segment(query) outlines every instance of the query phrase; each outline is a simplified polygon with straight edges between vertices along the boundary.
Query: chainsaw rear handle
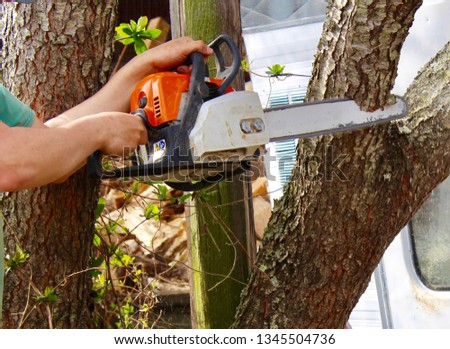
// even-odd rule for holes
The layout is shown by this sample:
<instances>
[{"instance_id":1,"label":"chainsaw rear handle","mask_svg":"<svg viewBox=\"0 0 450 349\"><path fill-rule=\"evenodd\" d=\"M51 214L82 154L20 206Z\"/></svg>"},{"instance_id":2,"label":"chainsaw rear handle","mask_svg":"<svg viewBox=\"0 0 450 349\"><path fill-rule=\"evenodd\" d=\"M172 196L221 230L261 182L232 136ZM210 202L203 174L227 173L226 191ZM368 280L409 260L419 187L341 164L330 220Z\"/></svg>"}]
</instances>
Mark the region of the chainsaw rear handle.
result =
<instances>
[{"instance_id":1,"label":"chainsaw rear handle","mask_svg":"<svg viewBox=\"0 0 450 349\"><path fill-rule=\"evenodd\" d=\"M87 172L89 177L101 179L103 177L102 160L102 153L99 149L92 154L88 157L87 162Z\"/></svg>"},{"instance_id":2,"label":"chainsaw rear handle","mask_svg":"<svg viewBox=\"0 0 450 349\"><path fill-rule=\"evenodd\" d=\"M239 71L241 63L241 58L240 54L239 49L231 37L225 34L222 34L212 41L209 45L214 51L217 72L216 73L216 78L223 78L224 80L220 86L217 91L218 95L223 95L228 87L229 87L237 75ZM232 56L232 61L230 66L228 67L225 66L225 62L222 50L221 49L224 43L229 49Z\"/></svg>"},{"instance_id":3,"label":"chainsaw rear handle","mask_svg":"<svg viewBox=\"0 0 450 349\"><path fill-rule=\"evenodd\" d=\"M88 157L87 164L87 168L88 176L94 178L113 177L107 173L103 172L102 163L102 158L103 154L99 149L92 154ZM138 109L130 114L138 115L143 123L148 133L149 140L157 132L148 122L145 112L142 109Z\"/></svg>"}]
</instances>

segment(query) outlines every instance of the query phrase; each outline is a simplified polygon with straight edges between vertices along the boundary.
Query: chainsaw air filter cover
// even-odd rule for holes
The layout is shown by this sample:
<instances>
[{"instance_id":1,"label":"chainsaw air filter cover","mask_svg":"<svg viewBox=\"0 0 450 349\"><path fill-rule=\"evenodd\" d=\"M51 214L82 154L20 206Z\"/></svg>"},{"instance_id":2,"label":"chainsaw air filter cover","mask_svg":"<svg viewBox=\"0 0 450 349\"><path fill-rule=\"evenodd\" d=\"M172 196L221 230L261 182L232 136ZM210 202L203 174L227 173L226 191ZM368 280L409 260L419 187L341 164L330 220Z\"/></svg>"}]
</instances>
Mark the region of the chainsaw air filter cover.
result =
<instances>
[{"instance_id":1,"label":"chainsaw air filter cover","mask_svg":"<svg viewBox=\"0 0 450 349\"><path fill-rule=\"evenodd\" d=\"M184 74L179 74L172 72L163 72L147 76L138 83L131 95L130 102L130 110L134 111L138 109L143 109L151 126L157 128L177 119L179 109L183 94L187 92L189 87L190 75Z\"/></svg>"},{"instance_id":2,"label":"chainsaw air filter cover","mask_svg":"<svg viewBox=\"0 0 450 349\"><path fill-rule=\"evenodd\" d=\"M138 109L143 109L150 125L155 128L166 126L178 118L180 109L183 105L183 97L188 91L191 77L190 74L180 74L173 72L162 72L148 76L140 81L136 86L130 97L130 110L135 111ZM223 79L205 78L209 96L205 96L205 100L215 97L215 93L223 81ZM225 93L233 92L232 88L228 87Z\"/></svg>"}]
</instances>

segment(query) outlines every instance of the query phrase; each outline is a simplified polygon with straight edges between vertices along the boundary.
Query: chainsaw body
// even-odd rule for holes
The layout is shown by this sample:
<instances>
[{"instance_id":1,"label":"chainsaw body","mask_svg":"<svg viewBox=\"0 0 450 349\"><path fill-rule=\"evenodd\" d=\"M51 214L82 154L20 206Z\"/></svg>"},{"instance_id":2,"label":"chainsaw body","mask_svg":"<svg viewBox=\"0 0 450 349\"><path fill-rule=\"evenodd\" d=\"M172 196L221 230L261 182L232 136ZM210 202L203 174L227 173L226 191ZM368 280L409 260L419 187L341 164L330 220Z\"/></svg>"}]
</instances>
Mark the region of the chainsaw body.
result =
<instances>
[{"instance_id":1,"label":"chainsaw body","mask_svg":"<svg viewBox=\"0 0 450 349\"><path fill-rule=\"evenodd\" d=\"M224 178L236 168L242 167L235 161L220 161L202 158L193 153L189 137L192 130L196 124L201 107L204 103L234 91L231 84L239 72L240 66L240 55L237 47L229 36L221 35L208 45L213 49L216 63L216 77L210 77L202 55L197 52L190 55L190 62L192 69L190 74L180 74L173 72L161 72L146 77L139 82L130 96L130 110L141 117L148 130L149 140L148 144L139 146L135 153L132 166L110 170L101 169L101 155L97 151L90 160L90 173L103 179L112 178L136 177L165 182L176 189L187 191L197 190ZM232 61L230 65L226 67L223 51L224 46L228 47Z\"/></svg>"},{"instance_id":2,"label":"chainsaw body","mask_svg":"<svg viewBox=\"0 0 450 349\"><path fill-rule=\"evenodd\" d=\"M150 126L157 129L173 125L184 114L179 112L187 107L186 100L189 90L189 86L191 78L191 74L179 74L175 72L162 72L147 76L139 82L133 91L130 98L130 109L132 113L136 113L140 110L142 110ZM208 89L208 95L202 98L206 100L216 97L218 88L223 84L224 79L209 78L205 77L205 87L202 89ZM234 91L229 85L223 93L228 93Z\"/></svg>"}]
</instances>

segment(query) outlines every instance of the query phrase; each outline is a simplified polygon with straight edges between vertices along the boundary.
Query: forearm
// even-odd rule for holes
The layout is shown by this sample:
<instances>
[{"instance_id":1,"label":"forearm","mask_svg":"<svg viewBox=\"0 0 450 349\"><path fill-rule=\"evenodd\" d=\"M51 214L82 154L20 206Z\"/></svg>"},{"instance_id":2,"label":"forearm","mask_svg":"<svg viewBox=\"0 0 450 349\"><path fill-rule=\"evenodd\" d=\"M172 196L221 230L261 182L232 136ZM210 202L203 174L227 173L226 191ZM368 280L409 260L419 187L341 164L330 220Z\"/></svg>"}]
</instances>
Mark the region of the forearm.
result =
<instances>
[{"instance_id":1,"label":"forearm","mask_svg":"<svg viewBox=\"0 0 450 349\"><path fill-rule=\"evenodd\" d=\"M89 114L111 111L122 112L129 112L129 101L130 95L138 82L147 75L182 67L179 71L187 72L187 67L183 66L190 54L195 51L202 53L207 58L213 51L201 41L195 41L190 38L186 37L173 40L145 52L136 56L116 73L104 87L93 96L82 103L69 110L58 117L46 122L50 127L59 126Z\"/></svg>"},{"instance_id":2,"label":"forearm","mask_svg":"<svg viewBox=\"0 0 450 349\"><path fill-rule=\"evenodd\" d=\"M58 127L79 118L87 115L110 111L121 112L129 112L129 103L131 93L142 77L157 72L151 64L147 64L145 68L140 67L141 61L141 57L137 56L125 66L121 69L94 95L83 102L58 116L46 122L46 125L50 127Z\"/></svg>"},{"instance_id":3,"label":"forearm","mask_svg":"<svg viewBox=\"0 0 450 349\"><path fill-rule=\"evenodd\" d=\"M5 132L0 130L2 138L1 146L0 179L0 191L11 191L34 187L50 183L69 176L81 166L89 155L99 148L99 143L96 139L96 132L95 127L88 132L82 129L83 125L75 123L69 127L62 127L53 129L36 127L32 128L10 128Z\"/></svg>"},{"instance_id":4,"label":"forearm","mask_svg":"<svg viewBox=\"0 0 450 349\"><path fill-rule=\"evenodd\" d=\"M97 150L101 151L105 154L123 155L124 148L135 149L138 145L148 143L147 132L140 117L124 113L112 112L89 115L58 127L47 127L37 119L31 128L11 128L0 122L0 191L10 191L43 185L66 178L83 165L90 154Z\"/></svg>"}]
</instances>

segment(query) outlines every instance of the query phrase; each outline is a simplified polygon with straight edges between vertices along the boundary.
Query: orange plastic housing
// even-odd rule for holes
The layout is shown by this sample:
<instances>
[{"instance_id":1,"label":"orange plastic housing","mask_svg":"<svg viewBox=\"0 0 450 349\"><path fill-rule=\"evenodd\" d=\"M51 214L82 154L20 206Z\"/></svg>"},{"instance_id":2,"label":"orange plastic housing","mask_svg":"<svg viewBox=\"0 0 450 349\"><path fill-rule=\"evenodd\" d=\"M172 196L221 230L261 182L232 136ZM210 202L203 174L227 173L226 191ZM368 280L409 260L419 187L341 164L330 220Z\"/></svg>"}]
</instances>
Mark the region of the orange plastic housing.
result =
<instances>
[{"instance_id":1,"label":"orange plastic housing","mask_svg":"<svg viewBox=\"0 0 450 349\"><path fill-rule=\"evenodd\" d=\"M147 76L138 83L131 95L130 100L130 110L134 111L139 108L144 109L148 120L151 126L157 128L177 119L183 93L188 92L190 78L190 74L180 74L172 72L162 72ZM219 86L223 80L211 78L210 81ZM232 87L228 87L226 93L233 91Z\"/></svg>"},{"instance_id":2,"label":"orange plastic housing","mask_svg":"<svg viewBox=\"0 0 450 349\"><path fill-rule=\"evenodd\" d=\"M148 121L152 127L158 127L166 123L177 119L180 104L183 93L188 91L190 75L167 72L163 72L150 75L141 80L136 86L130 97L130 110L133 111L139 108L145 109ZM143 98L146 98L146 102L144 102Z\"/></svg>"}]
</instances>

